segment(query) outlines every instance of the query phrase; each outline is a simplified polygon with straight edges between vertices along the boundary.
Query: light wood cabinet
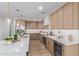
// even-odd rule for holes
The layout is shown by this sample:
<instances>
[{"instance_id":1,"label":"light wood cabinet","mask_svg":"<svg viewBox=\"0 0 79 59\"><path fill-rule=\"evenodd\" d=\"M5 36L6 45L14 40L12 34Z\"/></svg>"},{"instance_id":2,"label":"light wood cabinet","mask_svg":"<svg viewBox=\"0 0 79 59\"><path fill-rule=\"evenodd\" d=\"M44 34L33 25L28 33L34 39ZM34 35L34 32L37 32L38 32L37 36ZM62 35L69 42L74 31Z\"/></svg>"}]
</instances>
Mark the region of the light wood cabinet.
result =
<instances>
[{"instance_id":1,"label":"light wood cabinet","mask_svg":"<svg viewBox=\"0 0 79 59\"><path fill-rule=\"evenodd\" d=\"M78 57L79 55L79 43L78 45Z\"/></svg>"},{"instance_id":2,"label":"light wood cabinet","mask_svg":"<svg viewBox=\"0 0 79 59\"><path fill-rule=\"evenodd\" d=\"M51 15L50 16L50 26L52 30L54 27L53 22L54 24L53 20L54 18L53 14Z\"/></svg>"},{"instance_id":3,"label":"light wood cabinet","mask_svg":"<svg viewBox=\"0 0 79 59\"><path fill-rule=\"evenodd\" d=\"M73 18L72 16L73 20L73 29L79 29L78 25L79 27L79 6L77 2L76 2L74 3L73 4Z\"/></svg>"},{"instance_id":4,"label":"light wood cabinet","mask_svg":"<svg viewBox=\"0 0 79 59\"><path fill-rule=\"evenodd\" d=\"M57 11L55 14L54 12L53 24L53 29L58 29L57 25L58 27L58 16Z\"/></svg>"},{"instance_id":5,"label":"light wood cabinet","mask_svg":"<svg viewBox=\"0 0 79 59\"><path fill-rule=\"evenodd\" d=\"M40 42L44 43L43 42L43 36L40 34L39 38L40 36Z\"/></svg>"},{"instance_id":6,"label":"light wood cabinet","mask_svg":"<svg viewBox=\"0 0 79 59\"><path fill-rule=\"evenodd\" d=\"M39 22L33 21L27 21L25 22L26 28L27 29L39 29Z\"/></svg>"},{"instance_id":7,"label":"light wood cabinet","mask_svg":"<svg viewBox=\"0 0 79 59\"><path fill-rule=\"evenodd\" d=\"M50 15L50 20L51 28L54 29L79 29L79 3L77 2L69 2L71 3L67 3L59 9L54 12L54 13Z\"/></svg>"},{"instance_id":8,"label":"light wood cabinet","mask_svg":"<svg viewBox=\"0 0 79 59\"><path fill-rule=\"evenodd\" d=\"M58 42L58 44L62 46L61 47L62 51L61 52L63 57L64 56L79 56L79 44L67 45L65 45L61 43L52 39L48 37L44 37L46 38L46 46L45 44L46 47L53 56L55 56L55 54L53 53L58 52L54 50L56 46L55 43L56 42ZM41 39L42 39L41 42L43 40L43 36ZM56 48L60 49L58 47ZM41 34L41 36L42 36L42 35ZM60 43L61 44L59 44L59 43ZM59 50L59 51L60 51L60 50Z\"/></svg>"},{"instance_id":9,"label":"light wood cabinet","mask_svg":"<svg viewBox=\"0 0 79 59\"><path fill-rule=\"evenodd\" d=\"M40 36L39 33L30 33L30 40L40 40Z\"/></svg>"},{"instance_id":10,"label":"light wood cabinet","mask_svg":"<svg viewBox=\"0 0 79 59\"><path fill-rule=\"evenodd\" d=\"M46 38L46 46L48 50L49 50L52 55L54 55L54 41L51 39L47 37Z\"/></svg>"},{"instance_id":11,"label":"light wood cabinet","mask_svg":"<svg viewBox=\"0 0 79 59\"><path fill-rule=\"evenodd\" d=\"M65 45L61 44L62 48L60 49L62 49L61 54L62 52L62 56L79 56L79 45L78 44L70 45ZM55 52L54 47L54 43L55 41L47 37L46 40L46 44L47 48L54 57L54 50Z\"/></svg>"},{"instance_id":12,"label":"light wood cabinet","mask_svg":"<svg viewBox=\"0 0 79 59\"><path fill-rule=\"evenodd\" d=\"M51 20L51 24L52 26L51 25L52 28L53 29L58 29L58 15L56 11L52 16L51 14L51 18L50 22Z\"/></svg>"},{"instance_id":13,"label":"light wood cabinet","mask_svg":"<svg viewBox=\"0 0 79 59\"><path fill-rule=\"evenodd\" d=\"M63 8L60 8L58 12L58 29L63 29L63 25L64 17L63 18L64 13Z\"/></svg>"},{"instance_id":14,"label":"light wood cabinet","mask_svg":"<svg viewBox=\"0 0 79 59\"><path fill-rule=\"evenodd\" d=\"M79 52L78 48L78 44L74 45L66 45L68 46L62 45L62 50L63 56L79 56L79 55L78 51Z\"/></svg>"},{"instance_id":15,"label":"light wood cabinet","mask_svg":"<svg viewBox=\"0 0 79 59\"><path fill-rule=\"evenodd\" d=\"M64 8L64 25L63 23L64 27L63 25L64 29L72 29L72 14L73 16L72 11L72 3L69 3L65 5Z\"/></svg>"}]
</instances>

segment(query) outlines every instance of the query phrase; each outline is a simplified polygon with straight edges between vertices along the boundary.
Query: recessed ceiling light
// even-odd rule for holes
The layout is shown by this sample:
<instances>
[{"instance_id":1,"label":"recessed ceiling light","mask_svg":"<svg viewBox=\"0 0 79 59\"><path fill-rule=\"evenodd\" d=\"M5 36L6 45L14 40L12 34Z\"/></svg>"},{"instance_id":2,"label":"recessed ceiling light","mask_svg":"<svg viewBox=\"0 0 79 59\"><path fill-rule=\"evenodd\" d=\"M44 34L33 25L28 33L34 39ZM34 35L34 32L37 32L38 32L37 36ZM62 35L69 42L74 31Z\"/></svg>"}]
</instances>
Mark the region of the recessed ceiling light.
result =
<instances>
[{"instance_id":1,"label":"recessed ceiling light","mask_svg":"<svg viewBox=\"0 0 79 59\"><path fill-rule=\"evenodd\" d=\"M15 10L18 12L21 10L17 9Z\"/></svg>"},{"instance_id":2,"label":"recessed ceiling light","mask_svg":"<svg viewBox=\"0 0 79 59\"><path fill-rule=\"evenodd\" d=\"M40 6L39 5L38 10L42 10L43 8L44 7Z\"/></svg>"},{"instance_id":3,"label":"recessed ceiling light","mask_svg":"<svg viewBox=\"0 0 79 59\"><path fill-rule=\"evenodd\" d=\"M19 15L22 17L23 17L23 15Z\"/></svg>"}]
</instances>

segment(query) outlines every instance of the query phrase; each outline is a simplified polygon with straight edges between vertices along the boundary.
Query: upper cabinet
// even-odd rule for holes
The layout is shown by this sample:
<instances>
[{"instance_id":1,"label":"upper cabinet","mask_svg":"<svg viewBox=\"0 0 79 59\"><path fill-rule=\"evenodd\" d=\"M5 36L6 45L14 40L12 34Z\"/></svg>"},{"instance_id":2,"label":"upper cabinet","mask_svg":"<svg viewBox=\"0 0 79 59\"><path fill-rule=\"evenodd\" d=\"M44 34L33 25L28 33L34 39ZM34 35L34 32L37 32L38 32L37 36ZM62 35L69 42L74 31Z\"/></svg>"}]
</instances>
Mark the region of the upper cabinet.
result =
<instances>
[{"instance_id":1,"label":"upper cabinet","mask_svg":"<svg viewBox=\"0 0 79 59\"><path fill-rule=\"evenodd\" d=\"M39 29L39 22L35 21L25 21L25 28L28 29Z\"/></svg>"},{"instance_id":2,"label":"upper cabinet","mask_svg":"<svg viewBox=\"0 0 79 59\"><path fill-rule=\"evenodd\" d=\"M79 11L78 7L79 9L78 4L76 1L74 4L73 2L73 29L79 29L78 25L79 27Z\"/></svg>"},{"instance_id":3,"label":"upper cabinet","mask_svg":"<svg viewBox=\"0 0 79 59\"><path fill-rule=\"evenodd\" d=\"M50 15L50 26L52 30L53 28L54 25L53 24L53 18L55 17L52 15L54 14Z\"/></svg>"},{"instance_id":4,"label":"upper cabinet","mask_svg":"<svg viewBox=\"0 0 79 59\"><path fill-rule=\"evenodd\" d=\"M58 12L58 29L63 29L64 25L63 27L63 23L64 19L63 20L64 16L63 18L64 13L63 8L60 8Z\"/></svg>"},{"instance_id":5,"label":"upper cabinet","mask_svg":"<svg viewBox=\"0 0 79 59\"><path fill-rule=\"evenodd\" d=\"M73 15L72 10L72 3L69 3L65 5L64 8L64 25L63 23L64 27L63 25L64 29L72 29L73 28L72 23L73 19L72 18Z\"/></svg>"},{"instance_id":6,"label":"upper cabinet","mask_svg":"<svg viewBox=\"0 0 79 59\"><path fill-rule=\"evenodd\" d=\"M39 22L39 29L43 29L44 25L44 20L43 20Z\"/></svg>"},{"instance_id":7,"label":"upper cabinet","mask_svg":"<svg viewBox=\"0 0 79 59\"><path fill-rule=\"evenodd\" d=\"M50 16L50 20L51 28L54 29L58 29L58 15L56 11L55 13Z\"/></svg>"},{"instance_id":8,"label":"upper cabinet","mask_svg":"<svg viewBox=\"0 0 79 59\"><path fill-rule=\"evenodd\" d=\"M20 21L22 20L18 20L17 19L16 24L18 24L20 25L16 27L20 27L22 26L26 29L40 29L42 25L41 21L22 21L24 20ZM21 28L19 28L19 29L20 29Z\"/></svg>"},{"instance_id":9,"label":"upper cabinet","mask_svg":"<svg viewBox=\"0 0 79 59\"><path fill-rule=\"evenodd\" d=\"M53 16L53 20L52 18L53 22L53 29L58 29L58 13L56 11Z\"/></svg>"},{"instance_id":10,"label":"upper cabinet","mask_svg":"<svg viewBox=\"0 0 79 59\"><path fill-rule=\"evenodd\" d=\"M79 29L78 25L79 25L78 21L79 23L79 16L78 18L79 14L78 16L79 10L78 12L79 8L79 3L77 2L73 2L71 3L67 3L59 9L54 12L54 13L50 15L50 20L51 28L54 29Z\"/></svg>"}]
</instances>

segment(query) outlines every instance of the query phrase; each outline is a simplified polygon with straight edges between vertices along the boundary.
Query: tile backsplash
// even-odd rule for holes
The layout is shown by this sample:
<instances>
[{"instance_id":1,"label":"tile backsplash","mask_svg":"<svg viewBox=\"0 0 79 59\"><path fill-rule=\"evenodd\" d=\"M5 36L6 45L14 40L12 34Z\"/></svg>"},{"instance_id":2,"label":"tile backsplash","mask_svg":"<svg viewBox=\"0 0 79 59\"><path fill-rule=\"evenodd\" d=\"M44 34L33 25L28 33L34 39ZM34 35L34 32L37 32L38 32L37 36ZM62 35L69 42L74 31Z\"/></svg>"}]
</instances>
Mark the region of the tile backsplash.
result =
<instances>
[{"instance_id":1,"label":"tile backsplash","mask_svg":"<svg viewBox=\"0 0 79 59\"><path fill-rule=\"evenodd\" d=\"M66 43L71 44L79 44L79 30L48 30L43 29L43 30L40 31L44 33L42 34L48 33L49 35L51 31L53 31L51 32L57 36L62 36L63 39Z\"/></svg>"}]
</instances>

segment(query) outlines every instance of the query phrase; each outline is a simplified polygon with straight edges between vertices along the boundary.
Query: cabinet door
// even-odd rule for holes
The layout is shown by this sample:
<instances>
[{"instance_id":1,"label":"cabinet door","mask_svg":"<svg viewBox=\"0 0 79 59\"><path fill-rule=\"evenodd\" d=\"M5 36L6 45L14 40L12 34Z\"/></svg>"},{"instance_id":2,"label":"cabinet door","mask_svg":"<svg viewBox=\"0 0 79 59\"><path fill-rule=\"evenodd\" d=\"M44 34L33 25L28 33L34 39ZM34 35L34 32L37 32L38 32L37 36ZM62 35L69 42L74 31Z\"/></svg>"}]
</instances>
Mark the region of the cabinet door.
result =
<instances>
[{"instance_id":1,"label":"cabinet door","mask_svg":"<svg viewBox=\"0 0 79 59\"><path fill-rule=\"evenodd\" d=\"M58 12L58 29L63 29L63 19L64 21L63 17L64 13L63 14L64 10L63 12L63 7L59 9Z\"/></svg>"},{"instance_id":2,"label":"cabinet door","mask_svg":"<svg viewBox=\"0 0 79 59\"><path fill-rule=\"evenodd\" d=\"M43 37L40 33L40 41L43 42Z\"/></svg>"},{"instance_id":3,"label":"cabinet door","mask_svg":"<svg viewBox=\"0 0 79 59\"><path fill-rule=\"evenodd\" d=\"M52 39L46 38L46 45L47 49L51 52L52 55L54 55L54 43Z\"/></svg>"},{"instance_id":4,"label":"cabinet door","mask_svg":"<svg viewBox=\"0 0 79 59\"><path fill-rule=\"evenodd\" d=\"M50 49L49 44L49 40L50 39L46 38L46 46L49 51Z\"/></svg>"},{"instance_id":5,"label":"cabinet door","mask_svg":"<svg viewBox=\"0 0 79 59\"><path fill-rule=\"evenodd\" d=\"M72 29L72 3L69 3L65 5L64 8L64 27L63 25L64 29Z\"/></svg>"},{"instance_id":6,"label":"cabinet door","mask_svg":"<svg viewBox=\"0 0 79 59\"><path fill-rule=\"evenodd\" d=\"M76 1L74 4L73 2L73 29L79 29L78 26L79 26L78 15L79 12L77 11L79 10L78 7L79 9L78 4Z\"/></svg>"},{"instance_id":7,"label":"cabinet door","mask_svg":"<svg viewBox=\"0 0 79 59\"><path fill-rule=\"evenodd\" d=\"M63 55L66 56L78 56L79 55L78 50L78 45L70 45L66 46L63 46L64 51L63 49Z\"/></svg>"},{"instance_id":8,"label":"cabinet door","mask_svg":"<svg viewBox=\"0 0 79 59\"><path fill-rule=\"evenodd\" d=\"M36 29L39 29L39 22L36 22Z\"/></svg>"},{"instance_id":9,"label":"cabinet door","mask_svg":"<svg viewBox=\"0 0 79 59\"><path fill-rule=\"evenodd\" d=\"M44 24L42 20L40 23L39 21L39 29L42 29L44 25L42 24Z\"/></svg>"},{"instance_id":10,"label":"cabinet door","mask_svg":"<svg viewBox=\"0 0 79 59\"><path fill-rule=\"evenodd\" d=\"M51 28L54 29L58 29L58 14L57 13L59 12L54 12L56 13L52 14L50 20L51 18L50 22L51 20L50 24L51 22Z\"/></svg>"},{"instance_id":11,"label":"cabinet door","mask_svg":"<svg viewBox=\"0 0 79 59\"><path fill-rule=\"evenodd\" d=\"M50 25L52 30L54 28L54 24L53 26L54 23L53 20L54 18L53 14L51 15L50 16Z\"/></svg>"},{"instance_id":12,"label":"cabinet door","mask_svg":"<svg viewBox=\"0 0 79 59\"><path fill-rule=\"evenodd\" d=\"M53 29L58 29L58 16L57 18L58 15L56 11L53 16L54 17L53 20Z\"/></svg>"},{"instance_id":13,"label":"cabinet door","mask_svg":"<svg viewBox=\"0 0 79 59\"><path fill-rule=\"evenodd\" d=\"M50 51L52 54L53 56L54 54L54 43L52 39L49 39L49 43Z\"/></svg>"}]
</instances>

